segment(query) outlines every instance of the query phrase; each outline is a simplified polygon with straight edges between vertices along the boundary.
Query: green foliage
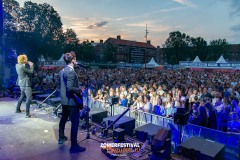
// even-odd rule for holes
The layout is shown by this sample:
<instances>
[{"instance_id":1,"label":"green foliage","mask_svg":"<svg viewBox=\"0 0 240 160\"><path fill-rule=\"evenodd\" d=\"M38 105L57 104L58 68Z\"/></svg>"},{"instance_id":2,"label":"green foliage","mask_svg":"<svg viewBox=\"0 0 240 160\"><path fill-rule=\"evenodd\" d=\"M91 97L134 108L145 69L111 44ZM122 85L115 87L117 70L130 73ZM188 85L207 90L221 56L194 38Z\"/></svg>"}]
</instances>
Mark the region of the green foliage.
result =
<instances>
[{"instance_id":1,"label":"green foliage","mask_svg":"<svg viewBox=\"0 0 240 160\"><path fill-rule=\"evenodd\" d=\"M37 62L38 58L42 55L46 58L53 59L58 58L62 54L64 38L62 28L62 24L61 19L57 12L55 11L53 7L48 4L44 3L45 4L40 4L34 3L30 1L25 2L22 8L18 5L20 4L14 0L4 0L4 20L6 29L4 31L6 35L5 39L7 48L13 48L17 50L18 54L23 53L27 54L31 60Z\"/></svg>"},{"instance_id":2,"label":"green foliage","mask_svg":"<svg viewBox=\"0 0 240 160\"><path fill-rule=\"evenodd\" d=\"M11 30L16 31L17 29L17 25L19 25L19 19L18 19L20 15L20 10L21 10L20 6L18 2L14 0L3 0L3 4L4 14L3 13L4 25L5 25L4 28L6 30Z\"/></svg>"},{"instance_id":3,"label":"green foliage","mask_svg":"<svg viewBox=\"0 0 240 160\"><path fill-rule=\"evenodd\" d=\"M165 48L164 50L166 54L167 61L172 64L176 63L176 62L188 60L193 60L198 55L200 59L204 61L207 60L211 60L215 61L222 55L227 58L228 56L227 52L228 48L228 43L226 39L222 39L214 40L210 41L210 45L208 46L206 41L201 37L197 37L195 38L187 35L178 31L174 32L171 32L168 37L163 46Z\"/></svg>"},{"instance_id":4,"label":"green foliage","mask_svg":"<svg viewBox=\"0 0 240 160\"><path fill-rule=\"evenodd\" d=\"M170 59L170 64L175 65L173 64L178 64L178 60L176 56L171 56Z\"/></svg>"},{"instance_id":5,"label":"green foliage","mask_svg":"<svg viewBox=\"0 0 240 160\"><path fill-rule=\"evenodd\" d=\"M4 0L4 15L4 19L6 26L5 34L7 34L6 41L8 48L13 48L17 50L18 54L23 53L27 54L31 61L37 62L39 57L43 55L45 59L51 60L58 59L64 53L71 51L75 51L77 56L77 60L87 61L87 62L95 60L95 52L94 48L90 42L86 41L81 44L77 36L77 35L73 29L67 29L66 32L63 32L61 18L58 14L53 7L46 3L40 4L34 3L30 1L25 2L23 8L20 7L18 2L14 0Z\"/></svg>"},{"instance_id":6,"label":"green foliage","mask_svg":"<svg viewBox=\"0 0 240 160\"><path fill-rule=\"evenodd\" d=\"M227 51L229 47L229 44L226 39L216 39L218 40L214 40L210 41L209 48L209 53L206 59L209 60L213 60L213 61L217 60L222 54L225 58L229 58L228 57Z\"/></svg>"},{"instance_id":7,"label":"green foliage","mask_svg":"<svg viewBox=\"0 0 240 160\"><path fill-rule=\"evenodd\" d=\"M84 41L81 45L81 53L80 55L81 59L79 60L85 60L83 61L89 62L94 60L96 56L95 54L95 50L91 43L88 41Z\"/></svg>"},{"instance_id":8,"label":"green foliage","mask_svg":"<svg viewBox=\"0 0 240 160\"><path fill-rule=\"evenodd\" d=\"M185 60L189 55L189 48L191 45L191 37L185 34L178 31L174 32L169 33L169 36L165 42L163 46L163 47L170 48L167 51L166 55L168 60L173 56L177 58L178 62L180 60Z\"/></svg>"},{"instance_id":9,"label":"green foliage","mask_svg":"<svg viewBox=\"0 0 240 160\"><path fill-rule=\"evenodd\" d=\"M74 52L78 53L82 50L79 49L81 48L79 42L79 38L78 40L77 35L73 29L67 29L66 32L63 33L64 39L63 49L63 53L65 53L71 51L76 51ZM79 57L77 53L77 59L81 58Z\"/></svg>"},{"instance_id":10,"label":"green foliage","mask_svg":"<svg viewBox=\"0 0 240 160\"><path fill-rule=\"evenodd\" d=\"M207 42L201 37L196 37L198 38L193 38L191 39L191 43L192 51L190 56L189 56L191 59L192 61L196 56L200 56L198 57L202 60L205 60L207 55L208 50L207 46Z\"/></svg>"},{"instance_id":11,"label":"green foliage","mask_svg":"<svg viewBox=\"0 0 240 160\"><path fill-rule=\"evenodd\" d=\"M104 55L104 59L107 63L109 61L116 62L116 58L115 54L116 52L116 48L111 44L113 43L106 43L103 53Z\"/></svg>"}]
</instances>

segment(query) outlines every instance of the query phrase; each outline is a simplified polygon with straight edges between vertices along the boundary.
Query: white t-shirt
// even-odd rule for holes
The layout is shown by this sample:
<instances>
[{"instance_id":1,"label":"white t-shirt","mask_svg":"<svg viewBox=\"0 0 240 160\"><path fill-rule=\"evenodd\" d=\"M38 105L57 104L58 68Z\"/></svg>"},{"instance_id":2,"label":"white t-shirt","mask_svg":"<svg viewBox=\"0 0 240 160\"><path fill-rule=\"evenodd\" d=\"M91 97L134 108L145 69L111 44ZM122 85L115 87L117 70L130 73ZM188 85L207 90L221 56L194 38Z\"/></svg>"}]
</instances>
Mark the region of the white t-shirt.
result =
<instances>
[{"instance_id":1,"label":"white t-shirt","mask_svg":"<svg viewBox=\"0 0 240 160\"><path fill-rule=\"evenodd\" d=\"M147 102L143 107L143 109L145 112L149 112L150 111L152 107L152 103L151 102Z\"/></svg>"}]
</instances>

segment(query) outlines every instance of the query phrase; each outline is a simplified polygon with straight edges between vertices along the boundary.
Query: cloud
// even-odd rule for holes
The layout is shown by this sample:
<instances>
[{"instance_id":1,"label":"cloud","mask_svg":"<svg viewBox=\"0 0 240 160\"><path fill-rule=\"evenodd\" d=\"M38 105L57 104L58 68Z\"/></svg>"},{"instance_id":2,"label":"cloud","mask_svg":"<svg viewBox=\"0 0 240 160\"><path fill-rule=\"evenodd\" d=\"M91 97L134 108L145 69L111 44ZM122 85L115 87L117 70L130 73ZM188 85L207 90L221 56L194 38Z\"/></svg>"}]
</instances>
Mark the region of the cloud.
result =
<instances>
[{"instance_id":1,"label":"cloud","mask_svg":"<svg viewBox=\"0 0 240 160\"><path fill-rule=\"evenodd\" d=\"M240 1L238 0L232 0L231 3L231 5L233 9L231 13L232 16L240 16Z\"/></svg>"},{"instance_id":2,"label":"cloud","mask_svg":"<svg viewBox=\"0 0 240 160\"><path fill-rule=\"evenodd\" d=\"M176 8L171 8L165 9L157 10L150 12L142 14L143 15L133 16L125 17L117 18L116 21L129 20L138 18L147 17L154 14L160 13L169 12L177 10L184 9L181 7L174 7Z\"/></svg>"},{"instance_id":3,"label":"cloud","mask_svg":"<svg viewBox=\"0 0 240 160\"><path fill-rule=\"evenodd\" d=\"M177 30L175 29L179 29L183 26L178 26L162 25L157 24L154 22L147 22L148 26L148 30L150 34L153 33L158 33L168 31ZM146 25L145 23L128 23L130 24L126 24L126 26L135 27L139 27L143 28L147 26Z\"/></svg>"},{"instance_id":4,"label":"cloud","mask_svg":"<svg viewBox=\"0 0 240 160\"><path fill-rule=\"evenodd\" d=\"M107 21L103 21L101 22L97 22L99 23L92 24L86 27L89 29L100 28L106 25L107 24L109 23Z\"/></svg>"},{"instance_id":5,"label":"cloud","mask_svg":"<svg viewBox=\"0 0 240 160\"><path fill-rule=\"evenodd\" d=\"M231 8L230 17L231 15L234 19L235 16L235 18L238 17L236 18L240 17L240 1L238 0L231 0L231 4L232 10ZM236 32L240 33L240 24L237 25L233 26L230 28L230 29L236 33Z\"/></svg>"},{"instance_id":6,"label":"cloud","mask_svg":"<svg viewBox=\"0 0 240 160\"><path fill-rule=\"evenodd\" d=\"M195 7L197 6L188 0L173 0L173 1L185 6L191 7Z\"/></svg>"},{"instance_id":7,"label":"cloud","mask_svg":"<svg viewBox=\"0 0 240 160\"><path fill-rule=\"evenodd\" d=\"M104 18L102 21L98 22L95 21L99 21L95 18L81 18L65 16L64 15L63 19L66 23L64 24L68 24L63 26L63 29L70 28L71 28L77 31L77 30L79 31L83 31L91 29L100 28L106 27L106 26L109 22L110 19L108 18Z\"/></svg>"},{"instance_id":8,"label":"cloud","mask_svg":"<svg viewBox=\"0 0 240 160\"><path fill-rule=\"evenodd\" d=\"M238 25L232 26L231 29L232 30L236 32L240 32L240 24Z\"/></svg>"}]
</instances>

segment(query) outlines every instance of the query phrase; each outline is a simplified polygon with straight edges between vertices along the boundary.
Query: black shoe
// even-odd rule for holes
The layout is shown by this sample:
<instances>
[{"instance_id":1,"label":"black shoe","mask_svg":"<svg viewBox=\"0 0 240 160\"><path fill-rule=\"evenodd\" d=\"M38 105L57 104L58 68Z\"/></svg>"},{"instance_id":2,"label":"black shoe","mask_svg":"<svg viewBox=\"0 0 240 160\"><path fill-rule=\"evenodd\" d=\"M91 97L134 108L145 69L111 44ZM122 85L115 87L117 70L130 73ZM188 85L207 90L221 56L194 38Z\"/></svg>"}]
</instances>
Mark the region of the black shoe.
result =
<instances>
[{"instance_id":1,"label":"black shoe","mask_svg":"<svg viewBox=\"0 0 240 160\"><path fill-rule=\"evenodd\" d=\"M70 153L74 153L83 152L87 149L78 145L73 145L72 147L71 145L70 152Z\"/></svg>"},{"instance_id":2,"label":"black shoe","mask_svg":"<svg viewBox=\"0 0 240 160\"><path fill-rule=\"evenodd\" d=\"M30 114L28 114L24 117L27 118L34 118L34 116Z\"/></svg>"},{"instance_id":3,"label":"black shoe","mask_svg":"<svg viewBox=\"0 0 240 160\"><path fill-rule=\"evenodd\" d=\"M58 144L62 144L69 139L65 136L62 137L59 137L58 142Z\"/></svg>"},{"instance_id":4,"label":"black shoe","mask_svg":"<svg viewBox=\"0 0 240 160\"><path fill-rule=\"evenodd\" d=\"M15 113L22 113L22 111L20 110L16 110Z\"/></svg>"}]
</instances>

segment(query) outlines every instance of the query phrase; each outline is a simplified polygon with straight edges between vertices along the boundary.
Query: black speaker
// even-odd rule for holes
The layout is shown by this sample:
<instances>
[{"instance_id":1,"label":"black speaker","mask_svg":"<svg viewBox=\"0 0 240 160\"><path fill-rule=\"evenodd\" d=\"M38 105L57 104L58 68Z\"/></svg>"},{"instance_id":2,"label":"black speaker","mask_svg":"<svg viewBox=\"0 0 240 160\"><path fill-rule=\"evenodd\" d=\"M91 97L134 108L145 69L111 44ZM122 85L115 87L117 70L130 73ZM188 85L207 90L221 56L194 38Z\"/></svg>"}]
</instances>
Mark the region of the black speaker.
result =
<instances>
[{"instance_id":1,"label":"black speaker","mask_svg":"<svg viewBox=\"0 0 240 160\"><path fill-rule=\"evenodd\" d=\"M195 137L192 137L180 144L180 153L185 157L191 159L200 160L204 159L205 160L223 160L224 158L224 156L225 146L222 144L214 142L199 138Z\"/></svg>"},{"instance_id":2,"label":"black speaker","mask_svg":"<svg viewBox=\"0 0 240 160\"><path fill-rule=\"evenodd\" d=\"M89 113L90 118L91 116L92 122L94 122L100 124L101 124L101 123L105 117L106 119L107 117L108 112L106 110L95 108L91 108L90 112Z\"/></svg>"},{"instance_id":3,"label":"black speaker","mask_svg":"<svg viewBox=\"0 0 240 160\"><path fill-rule=\"evenodd\" d=\"M108 98L108 102L112 105L117 104L119 100L119 97L117 97L113 96L115 97L110 97Z\"/></svg>"},{"instance_id":4,"label":"black speaker","mask_svg":"<svg viewBox=\"0 0 240 160\"><path fill-rule=\"evenodd\" d=\"M152 155L150 159L153 160L158 160L162 159L166 160L170 159L171 149L171 131L165 128L161 128L154 137L151 147Z\"/></svg>"},{"instance_id":5,"label":"black speaker","mask_svg":"<svg viewBox=\"0 0 240 160\"><path fill-rule=\"evenodd\" d=\"M119 143L124 141L125 139L124 129L120 128L117 128L113 130L113 140L115 143Z\"/></svg>"},{"instance_id":6,"label":"black speaker","mask_svg":"<svg viewBox=\"0 0 240 160\"><path fill-rule=\"evenodd\" d=\"M158 148L159 149L164 146L165 141L166 139L170 139L171 137L170 130L168 130L165 128L161 128L154 137L154 138L152 142L152 147Z\"/></svg>"},{"instance_id":7,"label":"black speaker","mask_svg":"<svg viewBox=\"0 0 240 160\"><path fill-rule=\"evenodd\" d=\"M154 137L158 132L159 130L163 128L162 126L161 128L161 126L150 123L147 124L134 129L135 130L137 139L142 140L140 141L144 141L148 139L151 143L153 141Z\"/></svg>"},{"instance_id":8,"label":"black speaker","mask_svg":"<svg viewBox=\"0 0 240 160\"><path fill-rule=\"evenodd\" d=\"M182 110L182 108L178 108L176 113L174 113L174 123L180 125L186 125L188 122L189 116L189 112L185 112L185 111L184 107Z\"/></svg>"},{"instance_id":9,"label":"black speaker","mask_svg":"<svg viewBox=\"0 0 240 160\"><path fill-rule=\"evenodd\" d=\"M112 127L113 129L117 128L121 128L125 130L125 134L132 136L133 134L133 130L135 127L135 119L127 116L122 116ZM116 120L119 116L120 115L114 115L116 116L112 116L110 117L104 118L102 123L106 125L106 127L107 127Z\"/></svg>"}]
</instances>

